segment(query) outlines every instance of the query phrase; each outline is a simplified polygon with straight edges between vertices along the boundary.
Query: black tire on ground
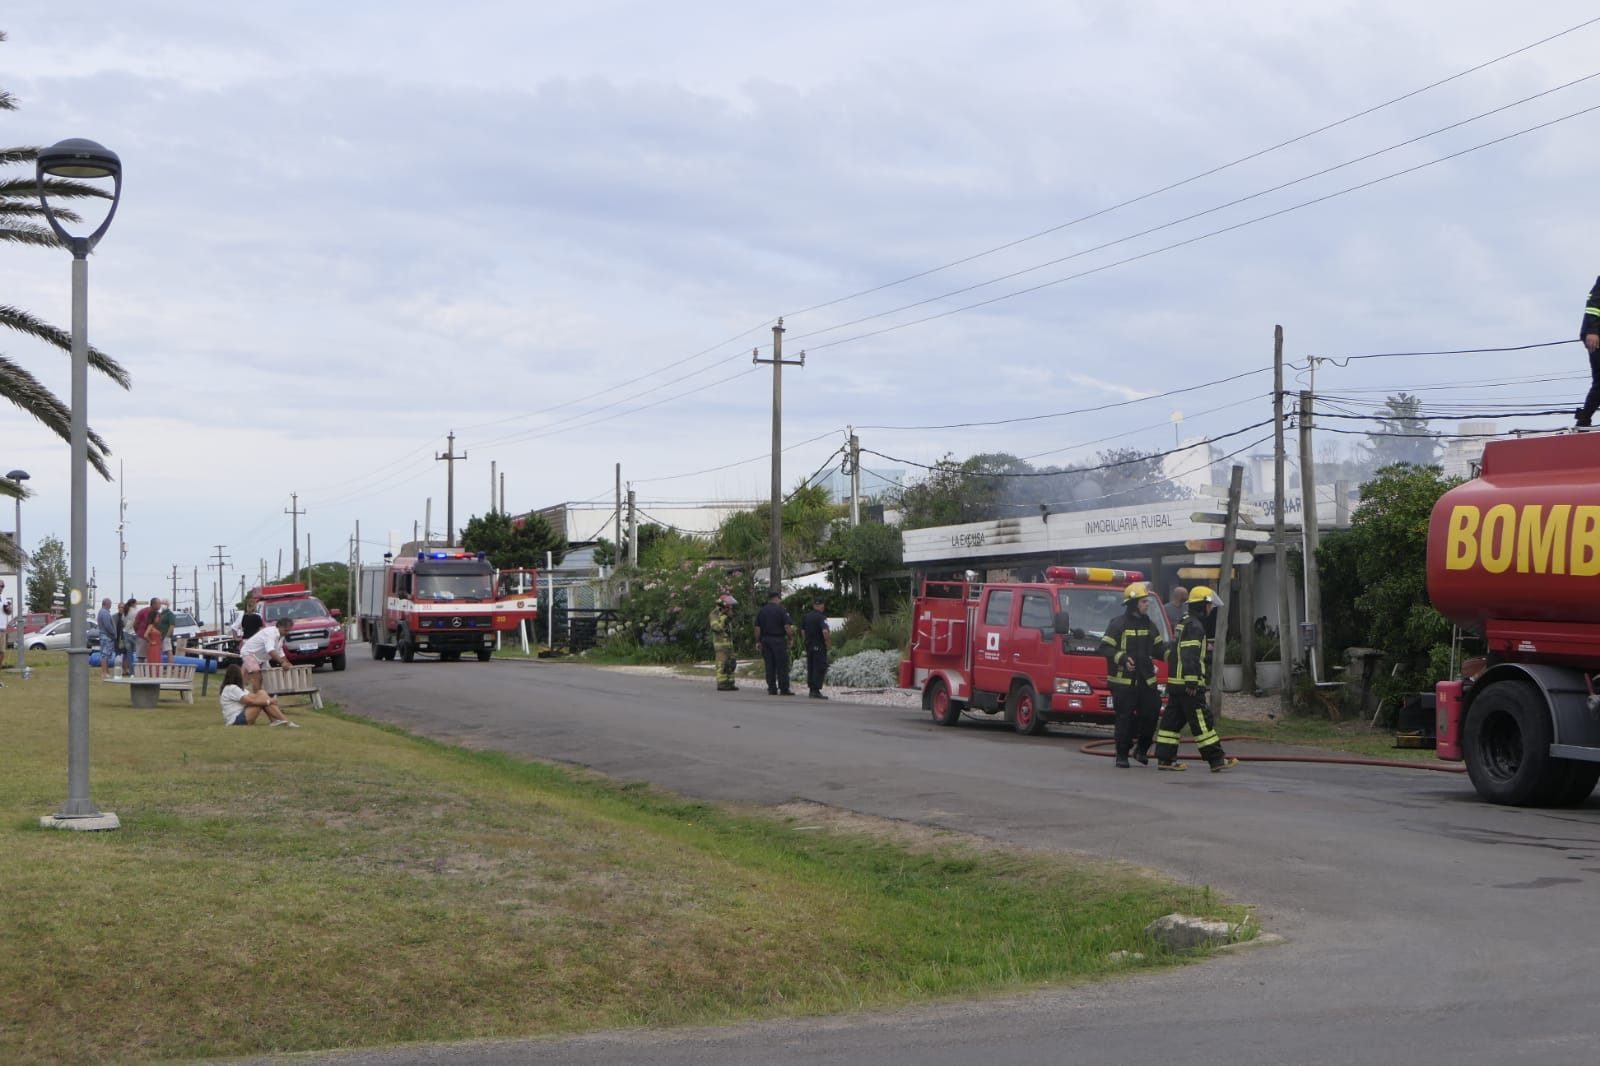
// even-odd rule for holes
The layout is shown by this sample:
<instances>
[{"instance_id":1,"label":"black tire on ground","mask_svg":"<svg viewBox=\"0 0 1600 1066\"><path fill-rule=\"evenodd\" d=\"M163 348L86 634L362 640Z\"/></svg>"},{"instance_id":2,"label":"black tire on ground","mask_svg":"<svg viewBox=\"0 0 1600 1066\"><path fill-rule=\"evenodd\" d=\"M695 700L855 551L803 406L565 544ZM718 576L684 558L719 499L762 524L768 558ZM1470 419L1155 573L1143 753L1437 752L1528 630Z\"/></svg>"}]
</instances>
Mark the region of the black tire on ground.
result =
<instances>
[{"instance_id":1,"label":"black tire on ground","mask_svg":"<svg viewBox=\"0 0 1600 1066\"><path fill-rule=\"evenodd\" d=\"M345 670L346 666L346 655L342 653L332 657L330 663L332 670L336 672L341 672Z\"/></svg>"},{"instance_id":2,"label":"black tire on ground","mask_svg":"<svg viewBox=\"0 0 1600 1066\"><path fill-rule=\"evenodd\" d=\"M1463 728L1463 753L1470 780L1482 797L1494 803L1515 806L1546 806L1554 802L1569 780L1563 760L1554 759L1548 752L1553 736L1549 707L1537 687L1528 681L1501 681L1492 684L1474 700Z\"/></svg>"},{"instance_id":3,"label":"black tire on ground","mask_svg":"<svg viewBox=\"0 0 1600 1066\"><path fill-rule=\"evenodd\" d=\"M393 661L396 656L396 648L391 645L383 647L383 657L385 661Z\"/></svg>"},{"instance_id":4,"label":"black tire on ground","mask_svg":"<svg viewBox=\"0 0 1600 1066\"><path fill-rule=\"evenodd\" d=\"M924 692L924 708L930 711L936 724L947 727L957 725L961 715L961 706L959 702L951 698L949 687L943 678L934 677L929 683Z\"/></svg>"},{"instance_id":5,"label":"black tire on ground","mask_svg":"<svg viewBox=\"0 0 1600 1066\"><path fill-rule=\"evenodd\" d=\"M1045 722L1039 711L1037 696L1032 686L1026 682L1017 684L1013 689L1008 702L1008 715L1017 733L1025 735L1036 735L1044 731Z\"/></svg>"},{"instance_id":6,"label":"black tire on ground","mask_svg":"<svg viewBox=\"0 0 1600 1066\"><path fill-rule=\"evenodd\" d=\"M369 643L372 659L376 661L384 659L384 649L374 635L369 639Z\"/></svg>"},{"instance_id":7,"label":"black tire on ground","mask_svg":"<svg viewBox=\"0 0 1600 1066\"><path fill-rule=\"evenodd\" d=\"M405 633L399 632L396 638L396 645L399 656L404 663L413 663L416 654L414 644L406 638Z\"/></svg>"},{"instance_id":8,"label":"black tire on ground","mask_svg":"<svg viewBox=\"0 0 1600 1066\"><path fill-rule=\"evenodd\" d=\"M1575 760L1556 760L1562 767L1562 777L1560 785L1556 788L1549 802L1552 807L1574 807L1583 804L1593 792L1600 779L1600 763Z\"/></svg>"},{"instance_id":9,"label":"black tire on ground","mask_svg":"<svg viewBox=\"0 0 1600 1066\"><path fill-rule=\"evenodd\" d=\"M479 649L476 654L479 662L484 662L490 661L492 654L492 650L488 649Z\"/></svg>"}]
</instances>

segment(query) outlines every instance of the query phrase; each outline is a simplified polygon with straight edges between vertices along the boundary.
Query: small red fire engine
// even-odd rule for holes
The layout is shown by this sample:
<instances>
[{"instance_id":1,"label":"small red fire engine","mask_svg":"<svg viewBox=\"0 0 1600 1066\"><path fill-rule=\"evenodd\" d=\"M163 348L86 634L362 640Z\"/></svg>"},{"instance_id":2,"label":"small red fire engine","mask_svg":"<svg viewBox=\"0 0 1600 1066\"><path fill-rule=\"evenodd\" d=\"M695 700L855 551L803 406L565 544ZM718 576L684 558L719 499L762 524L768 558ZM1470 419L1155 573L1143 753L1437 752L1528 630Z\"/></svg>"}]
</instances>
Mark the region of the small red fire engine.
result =
<instances>
[{"instance_id":1,"label":"small red fire engine","mask_svg":"<svg viewBox=\"0 0 1600 1066\"><path fill-rule=\"evenodd\" d=\"M1124 587L1143 578L1140 572L1098 567L1051 566L1042 582L925 581L916 603L909 657L901 662L900 687L921 689L924 706L939 725L954 726L963 712L1003 713L1019 733L1036 734L1049 722L1109 722L1114 718L1101 639L1109 622L1124 611ZM1159 602L1153 602L1148 616L1164 641L1172 641L1169 625ZM1157 683L1165 685L1167 665L1157 663Z\"/></svg>"}]
</instances>

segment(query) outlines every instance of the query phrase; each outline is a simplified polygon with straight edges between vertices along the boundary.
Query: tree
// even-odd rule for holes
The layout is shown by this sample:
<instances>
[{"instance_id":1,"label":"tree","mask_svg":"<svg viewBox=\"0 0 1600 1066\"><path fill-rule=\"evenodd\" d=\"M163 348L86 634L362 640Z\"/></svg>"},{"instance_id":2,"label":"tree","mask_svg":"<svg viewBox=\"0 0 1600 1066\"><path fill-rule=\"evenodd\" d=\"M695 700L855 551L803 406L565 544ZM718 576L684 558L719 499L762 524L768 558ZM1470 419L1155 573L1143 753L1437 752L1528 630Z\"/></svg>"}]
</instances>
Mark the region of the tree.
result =
<instances>
[{"instance_id":1,"label":"tree","mask_svg":"<svg viewBox=\"0 0 1600 1066\"><path fill-rule=\"evenodd\" d=\"M340 562L315 563L309 567L309 578L306 583L311 594L315 596L331 611L338 610L345 619L350 614L349 593L349 566Z\"/></svg>"},{"instance_id":2,"label":"tree","mask_svg":"<svg viewBox=\"0 0 1600 1066\"><path fill-rule=\"evenodd\" d=\"M830 544L841 575L848 580L855 582L857 595L864 586L871 603L873 618L879 615L879 607L876 583L871 580L874 575L899 569L903 561L903 539L899 528L878 522L868 522L852 527L841 523L836 525Z\"/></svg>"},{"instance_id":3,"label":"tree","mask_svg":"<svg viewBox=\"0 0 1600 1066\"><path fill-rule=\"evenodd\" d=\"M1369 432L1361 445L1364 458L1371 469L1376 471L1397 463L1405 463L1417 467L1427 467L1436 464L1442 446L1439 435L1429 431L1427 419L1421 415L1421 399L1403 392L1386 398L1383 409L1378 416L1378 428Z\"/></svg>"},{"instance_id":4,"label":"tree","mask_svg":"<svg viewBox=\"0 0 1600 1066\"><path fill-rule=\"evenodd\" d=\"M897 502L903 512L902 527L910 529L1021 516L1148 503L1189 497L1191 491L1165 476L1160 456L1135 449L1115 449L1100 452L1094 463L1036 468L1020 458L1004 453L982 453L959 463L946 456L921 480L903 489Z\"/></svg>"},{"instance_id":5,"label":"tree","mask_svg":"<svg viewBox=\"0 0 1600 1066\"><path fill-rule=\"evenodd\" d=\"M897 502L903 514L902 527L911 529L978 521L999 517L1007 491L1005 482L1011 477L1030 474L1032 470L1026 462L1006 453L983 453L958 463L948 455L937 463L924 478L903 488Z\"/></svg>"},{"instance_id":6,"label":"tree","mask_svg":"<svg viewBox=\"0 0 1600 1066\"><path fill-rule=\"evenodd\" d=\"M29 612L52 612L57 595L64 595L68 585L69 576L65 548L61 541L52 535L42 538L29 561L27 575L27 603Z\"/></svg>"},{"instance_id":7,"label":"tree","mask_svg":"<svg viewBox=\"0 0 1600 1066\"><path fill-rule=\"evenodd\" d=\"M1362 500L1352 515L1350 528L1329 533L1319 546L1317 561L1330 638L1335 647L1352 640L1382 650L1393 667L1379 672L1379 697L1401 697L1431 688L1438 679L1438 663L1448 660L1451 624L1430 605L1426 584L1427 533L1432 508L1442 495L1461 481L1444 477L1437 467L1396 464L1384 468L1362 487Z\"/></svg>"},{"instance_id":8,"label":"tree","mask_svg":"<svg viewBox=\"0 0 1600 1066\"><path fill-rule=\"evenodd\" d=\"M39 199L34 168L38 147L0 148L0 242L58 249L61 241L48 226ZM64 441L71 440L71 415L69 407L21 365L0 351L0 397L34 417ZM71 334L13 306L0 302L0 326L43 341L71 354ZM44 183L58 220L75 223L83 220L69 208L62 205L62 201L109 198L107 191L85 183L51 178ZM118 364L92 345L88 352L89 365L125 389L130 387L130 375ZM104 478L111 480L105 457L111 452L103 439L90 430L88 460ZM16 110L16 102L10 94L0 89L0 111ZM0 495L16 495L0 484Z\"/></svg>"},{"instance_id":9,"label":"tree","mask_svg":"<svg viewBox=\"0 0 1600 1066\"><path fill-rule=\"evenodd\" d=\"M559 565L568 549L566 543L543 515L531 514L515 519L501 512L492 511L485 515L471 518L463 531L462 546L466 551L484 551L495 568L540 568L546 565L548 552Z\"/></svg>"},{"instance_id":10,"label":"tree","mask_svg":"<svg viewBox=\"0 0 1600 1066\"><path fill-rule=\"evenodd\" d=\"M824 543L833 522L845 509L831 502L826 488L801 482L783 502L781 516L782 551L780 562L785 571L791 572L799 563L816 560L825 554ZM740 561L753 569L770 559L771 503L762 503L750 511L730 515L720 526L709 547L712 553Z\"/></svg>"}]
</instances>

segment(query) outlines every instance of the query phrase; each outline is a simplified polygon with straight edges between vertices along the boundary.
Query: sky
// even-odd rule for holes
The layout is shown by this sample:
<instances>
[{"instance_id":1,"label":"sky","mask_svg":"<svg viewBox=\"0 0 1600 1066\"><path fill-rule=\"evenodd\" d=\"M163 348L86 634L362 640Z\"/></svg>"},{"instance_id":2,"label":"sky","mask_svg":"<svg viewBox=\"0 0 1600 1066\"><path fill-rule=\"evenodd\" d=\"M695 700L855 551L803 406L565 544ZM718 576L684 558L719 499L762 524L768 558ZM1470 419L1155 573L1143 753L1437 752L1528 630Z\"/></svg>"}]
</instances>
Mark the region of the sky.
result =
<instances>
[{"instance_id":1,"label":"sky","mask_svg":"<svg viewBox=\"0 0 1600 1066\"><path fill-rule=\"evenodd\" d=\"M314 560L348 560L357 525L368 561L425 520L445 530L449 434L455 434L455 527L491 506L491 462L514 514L567 501L611 501L617 464L643 505L764 498L770 491L772 388L772 325L784 317L782 384L783 485L838 465L848 426L856 426L866 467L904 468L1002 451L1042 464L1090 462L1105 448L1164 449L1196 436L1259 452L1271 413L1273 326L1285 329L1286 387L1319 395L1318 449L1353 448L1369 414L1390 392L1413 392L1434 416L1571 409L1589 384L1576 329L1600 260L1591 249L1597 139L1600 102L1600 21L1587 3L1140 0L709 3L312 2L72 4L11 0L0 17L0 82L20 107L0 116L0 145L46 145L71 136L99 140L123 159L125 191L113 224L89 263L89 338L132 373L130 391L93 375L88 414L123 482L90 481L88 556L102 594L137 596L216 585L219 545L226 587L290 565L294 527ZM0 404L0 470L30 471L22 539L70 535L69 448L17 409ZM70 257L45 248L0 247L0 301L70 325ZM0 351L69 397L67 355L22 336L0 336ZM1474 348L1522 350L1349 360L1352 356ZM1556 427L1571 417L1513 417L1501 426ZM124 499L127 558L118 574L118 501Z\"/></svg>"}]
</instances>

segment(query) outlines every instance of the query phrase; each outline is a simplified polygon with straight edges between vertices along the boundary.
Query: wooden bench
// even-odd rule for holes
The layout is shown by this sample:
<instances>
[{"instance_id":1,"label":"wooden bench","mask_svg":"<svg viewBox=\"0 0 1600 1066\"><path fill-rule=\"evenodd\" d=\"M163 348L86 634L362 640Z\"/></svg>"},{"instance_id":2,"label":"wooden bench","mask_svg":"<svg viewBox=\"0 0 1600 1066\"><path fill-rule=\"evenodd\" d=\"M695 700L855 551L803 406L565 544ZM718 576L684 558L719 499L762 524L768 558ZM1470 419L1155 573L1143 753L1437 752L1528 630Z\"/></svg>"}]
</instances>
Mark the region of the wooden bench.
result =
<instances>
[{"instance_id":1,"label":"wooden bench","mask_svg":"<svg viewBox=\"0 0 1600 1066\"><path fill-rule=\"evenodd\" d=\"M153 707L157 705L160 693L164 691L176 691L184 702L194 704L193 683L196 668L190 664L136 662L133 675L119 678L104 679L106 683L121 684L129 687L132 706L138 707Z\"/></svg>"},{"instance_id":2,"label":"wooden bench","mask_svg":"<svg viewBox=\"0 0 1600 1066\"><path fill-rule=\"evenodd\" d=\"M315 682L312 665L292 665L285 667L266 667L261 672L263 690L271 696L307 695L313 708L322 709L322 702L319 690Z\"/></svg>"}]
</instances>

